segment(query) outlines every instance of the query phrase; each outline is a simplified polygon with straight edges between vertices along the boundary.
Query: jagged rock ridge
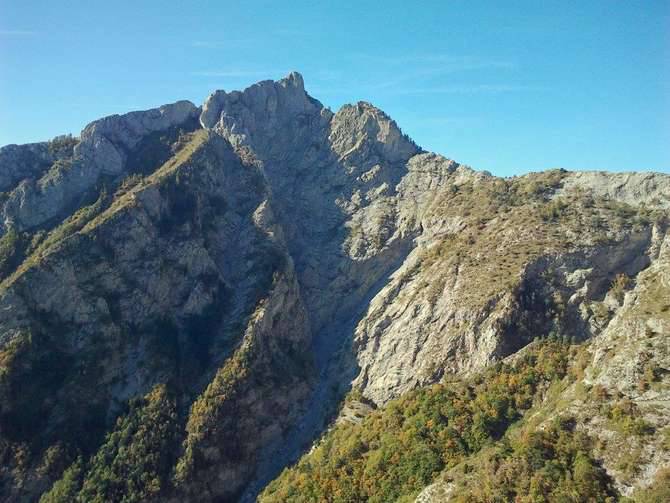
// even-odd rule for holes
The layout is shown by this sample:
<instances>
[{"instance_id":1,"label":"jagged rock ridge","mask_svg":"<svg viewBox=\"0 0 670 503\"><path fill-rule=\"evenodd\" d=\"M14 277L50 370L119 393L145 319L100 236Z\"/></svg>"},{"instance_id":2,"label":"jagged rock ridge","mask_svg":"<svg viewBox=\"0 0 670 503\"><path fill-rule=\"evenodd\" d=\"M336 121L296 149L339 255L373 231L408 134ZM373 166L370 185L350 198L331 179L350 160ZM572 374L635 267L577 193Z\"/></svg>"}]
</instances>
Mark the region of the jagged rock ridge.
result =
<instances>
[{"instance_id":1,"label":"jagged rock ridge","mask_svg":"<svg viewBox=\"0 0 670 503\"><path fill-rule=\"evenodd\" d=\"M362 101L333 113L305 92L302 76L294 72L278 82L263 81L243 91L215 91L200 109L188 102L102 119L86 127L79 138L0 148L1 229L0 346L0 454L5 461L0 472L3 498L35 500L41 493L64 491L63 472L80 456L85 464L67 496L87 500L111 484L117 493L131 491L124 478L129 462L105 443L104 433L114 431L115 417L126 415L128 401L166 385L177 411L166 420L176 435L166 461L152 472L152 484L132 482L141 499L208 500L250 499L318 436L336 412L337 403L353 383L363 397L378 406L403 393L447 376L471 373L522 348L535 337L554 332L582 340L599 336L616 317L621 305L607 292L618 275L632 279L657 261L667 231L670 179L667 175L550 172L503 180L419 149L385 113ZM118 471L101 485L93 465L104 444L108 463Z\"/></svg>"}]
</instances>

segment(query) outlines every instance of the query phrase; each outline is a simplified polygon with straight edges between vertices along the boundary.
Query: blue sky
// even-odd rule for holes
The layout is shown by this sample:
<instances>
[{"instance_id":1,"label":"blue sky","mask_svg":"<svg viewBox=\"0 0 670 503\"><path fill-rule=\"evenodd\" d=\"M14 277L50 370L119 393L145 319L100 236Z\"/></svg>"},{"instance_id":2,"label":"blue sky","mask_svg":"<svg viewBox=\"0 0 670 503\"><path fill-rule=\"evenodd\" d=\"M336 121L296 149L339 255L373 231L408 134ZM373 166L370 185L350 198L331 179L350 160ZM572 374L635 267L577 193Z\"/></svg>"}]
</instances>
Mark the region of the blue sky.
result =
<instances>
[{"instance_id":1,"label":"blue sky","mask_svg":"<svg viewBox=\"0 0 670 503\"><path fill-rule=\"evenodd\" d=\"M670 1L422 1L367 1L197 2L139 0L129 1L60 1L0 0L0 145L42 140L67 132L78 133L85 124L101 116L154 106L184 98L200 104L213 89L239 89L261 79L278 79L293 69L302 72L309 93L336 111L343 103L367 100L386 111L421 146L472 166L505 176L550 168L670 171Z\"/></svg>"}]
</instances>

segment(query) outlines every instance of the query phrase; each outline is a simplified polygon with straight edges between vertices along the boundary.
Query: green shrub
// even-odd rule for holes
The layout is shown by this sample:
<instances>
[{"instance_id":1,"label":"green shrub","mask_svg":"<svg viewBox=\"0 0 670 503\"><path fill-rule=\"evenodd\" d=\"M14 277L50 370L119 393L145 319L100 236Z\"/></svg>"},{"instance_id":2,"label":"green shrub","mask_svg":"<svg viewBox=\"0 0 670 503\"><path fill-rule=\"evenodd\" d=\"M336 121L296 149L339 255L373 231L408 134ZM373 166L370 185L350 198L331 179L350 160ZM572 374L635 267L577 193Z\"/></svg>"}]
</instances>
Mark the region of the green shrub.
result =
<instances>
[{"instance_id":1,"label":"green shrub","mask_svg":"<svg viewBox=\"0 0 670 503\"><path fill-rule=\"evenodd\" d=\"M562 217L566 212L568 205L563 199L558 198L545 204L540 210L540 215L544 221L551 221L556 220Z\"/></svg>"},{"instance_id":2,"label":"green shrub","mask_svg":"<svg viewBox=\"0 0 670 503\"><path fill-rule=\"evenodd\" d=\"M48 150L51 155L72 155L72 151L75 145L79 142L78 138L74 137L70 134L53 137L53 139L49 141L47 146Z\"/></svg>"},{"instance_id":3,"label":"green shrub","mask_svg":"<svg viewBox=\"0 0 670 503\"><path fill-rule=\"evenodd\" d=\"M638 436L653 433L653 429L640 415L640 413L635 403L627 399L616 402L614 405L606 407L606 413L611 427L615 430L627 435L634 435Z\"/></svg>"},{"instance_id":4,"label":"green shrub","mask_svg":"<svg viewBox=\"0 0 670 503\"><path fill-rule=\"evenodd\" d=\"M566 502L613 501L617 494L604 469L590 455L591 441L585 434L573 431L572 422L563 418L555 421L546 428L536 431L524 431L512 440L505 439L494 448L473 459L466 474L456 480L452 493L455 497L451 501L462 503L515 501L521 503L562 501Z\"/></svg>"},{"instance_id":5,"label":"green shrub","mask_svg":"<svg viewBox=\"0 0 670 503\"><path fill-rule=\"evenodd\" d=\"M461 462L464 458L501 438L509 426L520 418L523 412L532 406L536 393L549 382L566 377L573 351L569 346L556 342L545 341L530 348L513 364L497 364L473 380L462 384L437 385L414 391L390 403L383 409L371 413L359 424L339 425L326 435L317 447L268 486L260 498L260 502L289 501L357 501L386 502L413 495L432 481L438 473Z\"/></svg>"},{"instance_id":6,"label":"green shrub","mask_svg":"<svg viewBox=\"0 0 670 503\"><path fill-rule=\"evenodd\" d=\"M83 461L79 457L69 468L65 470L62 477L53 485L51 489L40 498L40 503L52 503L75 502L81 486L83 471Z\"/></svg>"},{"instance_id":7,"label":"green shrub","mask_svg":"<svg viewBox=\"0 0 670 503\"><path fill-rule=\"evenodd\" d=\"M24 259L30 245L32 237L29 233L19 233L14 226L9 225L5 233L0 238L0 279L7 277L10 274L19 266Z\"/></svg>"},{"instance_id":8,"label":"green shrub","mask_svg":"<svg viewBox=\"0 0 670 503\"><path fill-rule=\"evenodd\" d=\"M129 413L119 418L113 431L107 435L105 441L88 463L83 463L80 457L41 499L41 503L62 502L96 503L117 502L129 503L146 501L157 497L166 489L175 457L176 441L176 403L165 385L158 385L143 398L131 401Z\"/></svg>"}]
</instances>

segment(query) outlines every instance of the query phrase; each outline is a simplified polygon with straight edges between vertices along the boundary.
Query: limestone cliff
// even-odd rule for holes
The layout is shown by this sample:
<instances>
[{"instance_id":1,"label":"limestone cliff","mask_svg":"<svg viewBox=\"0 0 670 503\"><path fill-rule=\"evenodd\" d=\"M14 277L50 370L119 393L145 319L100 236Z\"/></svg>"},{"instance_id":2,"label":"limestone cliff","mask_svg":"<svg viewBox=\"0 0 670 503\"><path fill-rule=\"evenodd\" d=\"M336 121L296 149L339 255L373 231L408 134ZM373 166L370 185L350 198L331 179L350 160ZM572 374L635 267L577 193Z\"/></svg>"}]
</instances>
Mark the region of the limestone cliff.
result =
<instances>
[{"instance_id":1,"label":"limestone cliff","mask_svg":"<svg viewBox=\"0 0 670 503\"><path fill-rule=\"evenodd\" d=\"M663 273L666 259L670 179L668 175L546 172L503 180L420 149L384 112L365 102L344 106L335 114L306 93L301 75L293 73L278 82L263 81L243 91L215 91L200 108L183 101L151 110L104 118L85 127L79 138L59 137L50 142L0 148L0 499L8 501L90 501L97 500L250 501L286 466L297 459L329 426L345 393L353 388L356 399L344 408L368 411L421 386L475 374L545 336L592 342L594 364L607 370L588 374L587 385L618 386L635 357L667 370L667 326L634 303L649 294L657 304L670 295ZM626 479L602 452L605 465L625 493L646 480L669 461L660 441L643 446L649 476ZM642 341L647 326L660 339L647 351L637 342L625 347L635 356L605 359L603 347L617 348L626 329ZM667 398L641 394L658 408L657 428L667 420ZM142 439L151 428L164 431L156 446ZM658 370L657 381L664 383L668 375Z\"/></svg>"}]
</instances>

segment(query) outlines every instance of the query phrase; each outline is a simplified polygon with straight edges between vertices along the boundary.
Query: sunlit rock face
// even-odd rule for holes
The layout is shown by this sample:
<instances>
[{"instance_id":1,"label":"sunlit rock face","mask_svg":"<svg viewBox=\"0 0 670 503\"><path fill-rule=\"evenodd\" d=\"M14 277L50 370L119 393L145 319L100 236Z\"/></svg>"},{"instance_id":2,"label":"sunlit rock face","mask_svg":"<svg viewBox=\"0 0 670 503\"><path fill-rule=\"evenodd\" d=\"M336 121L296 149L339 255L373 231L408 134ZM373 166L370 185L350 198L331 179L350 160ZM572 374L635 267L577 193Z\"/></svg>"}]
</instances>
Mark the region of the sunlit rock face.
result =
<instances>
[{"instance_id":1,"label":"sunlit rock face","mask_svg":"<svg viewBox=\"0 0 670 503\"><path fill-rule=\"evenodd\" d=\"M306 93L301 75L293 73L276 82L266 80L241 91L215 91L200 108L185 100L151 110L104 118L89 124L78 137L0 149L0 453L0 496L7 501L110 499L108 491L154 501L250 501L285 466L296 460L335 418L341 398L353 386L366 404L346 410L371 410L415 388L473 373L522 349L534 339L549 334L594 342L595 360L602 361L605 341L618 341L628 323L625 316L642 296L644 274L659 270L658 296L669 293L662 276L667 257L667 209L670 202L670 179L667 175L549 172L504 180L421 149L384 112L363 101L332 112ZM592 377L605 385L624 386L628 360L615 360L608 372ZM650 323L659 334L667 330L661 318Z\"/></svg>"}]
</instances>

